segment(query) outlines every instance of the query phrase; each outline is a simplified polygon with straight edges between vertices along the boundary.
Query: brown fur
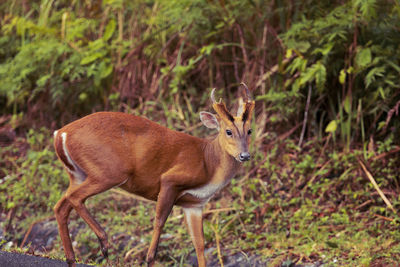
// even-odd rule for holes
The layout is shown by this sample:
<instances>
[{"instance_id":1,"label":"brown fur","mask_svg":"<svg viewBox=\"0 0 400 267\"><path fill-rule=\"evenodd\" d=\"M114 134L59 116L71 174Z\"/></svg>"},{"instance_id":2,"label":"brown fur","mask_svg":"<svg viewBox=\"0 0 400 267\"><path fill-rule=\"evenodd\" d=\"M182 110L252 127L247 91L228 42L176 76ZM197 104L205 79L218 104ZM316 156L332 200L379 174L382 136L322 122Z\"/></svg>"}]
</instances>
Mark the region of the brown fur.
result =
<instances>
[{"instance_id":1,"label":"brown fur","mask_svg":"<svg viewBox=\"0 0 400 267\"><path fill-rule=\"evenodd\" d=\"M214 140L205 140L172 130L144 118L122 113L101 112L90 115L69 124L60 129L56 135L54 145L58 156L68 170L75 167L67 162L66 151L74 163L87 175L82 183L78 183L76 178L70 171L70 187L54 208L68 264L73 266L75 261L67 224L69 214L73 207L98 236L103 254L107 256L108 243L106 234L102 228L89 213L83 203L89 197L117 186L127 191L157 202L153 236L147 256L148 265L153 265L161 230L174 204L179 205L186 209L188 223L200 266L205 266L204 247L201 216L189 210L201 209L216 190L225 185L233 176L240 165L237 159L237 153L248 150L249 136L241 137L250 126L249 120L243 123L241 118L232 117L224 105L216 108L221 124L220 134ZM225 133L226 128L234 126L240 129L236 138L228 138ZM63 150L61 133L66 133L65 147L67 151ZM207 195L206 199L199 198L195 193ZM252 113L252 109L245 111Z\"/></svg>"}]
</instances>

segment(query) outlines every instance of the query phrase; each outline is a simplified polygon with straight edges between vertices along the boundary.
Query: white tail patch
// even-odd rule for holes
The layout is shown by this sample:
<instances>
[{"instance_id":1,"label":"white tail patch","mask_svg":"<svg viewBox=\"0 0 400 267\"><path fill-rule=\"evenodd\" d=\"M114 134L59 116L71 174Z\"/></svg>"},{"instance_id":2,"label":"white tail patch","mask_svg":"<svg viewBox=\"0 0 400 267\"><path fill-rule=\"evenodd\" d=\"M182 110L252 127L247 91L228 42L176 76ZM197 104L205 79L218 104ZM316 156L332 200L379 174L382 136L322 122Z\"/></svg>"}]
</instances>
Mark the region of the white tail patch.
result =
<instances>
[{"instance_id":1,"label":"white tail patch","mask_svg":"<svg viewBox=\"0 0 400 267\"><path fill-rule=\"evenodd\" d=\"M54 138L56 138L58 131L59 130L55 130L53 134Z\"/></svg>"},{"instance_id":2,"label":"white tail patch","mask_svg":"<svg viewBox=\"0 0 400 267\"><path fill-rule=\"evenodd\" d=\"M69 153L66 144L67 138L67 134L68 133L64 132L62 133L61 134L62 142L62 146L64 154L68 162L74 168L72 171L65 163L64 165L66 169L72 176L76 178L76 182L79 184L81 184L86 179L86 175L80 167L74 162ZM56 136L57 132L57 130L55 133Z\"/></svg>"}]
</instances>

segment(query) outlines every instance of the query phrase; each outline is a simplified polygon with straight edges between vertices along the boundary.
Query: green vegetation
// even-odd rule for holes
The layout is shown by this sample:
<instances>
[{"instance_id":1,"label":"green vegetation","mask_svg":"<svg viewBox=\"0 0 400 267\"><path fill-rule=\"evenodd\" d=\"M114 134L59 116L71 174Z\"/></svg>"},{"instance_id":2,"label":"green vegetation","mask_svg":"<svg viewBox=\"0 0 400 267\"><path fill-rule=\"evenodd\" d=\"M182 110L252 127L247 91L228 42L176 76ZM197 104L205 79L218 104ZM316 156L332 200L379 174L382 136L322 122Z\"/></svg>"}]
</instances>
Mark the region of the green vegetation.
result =
<instances>
[{"instance_id":1,"label":"green vegetation","mask_svg":"<svg viewBox=\"0 0 400 267\"><path fill-rule=\"evenodd\" d=\"M212 87L219 88L218 94L230 103L236 102L238 83L245 81L257 101L252 149L253 159L232 182L205 207L206 258L216 266L238 255L249 261L268 262L270 266L290 266L294 263L324 263L328 266L390 266L400 262L400 218L397 213L400 207L400 141L400 123L398 115L400 103L400 4L395 0L309 1L270 0L236 1L175 0L171 1L147 0L60 1L50 0L5 0L0 6L0 249L24 251L59 258L64 257L60 238L39 246L30 236L41 223L55 227L52 208L67 187L68 179L52 148L52 131L73 120L95 111L114 110L145 116L166 126L198 136L213 135L199 125L198 112L203 109L211 111L209 96ZM143 263L151 235L154 204L143 202L116 189L87 200L87 206L109 235L111 247L110 266ZM174 208L165 228L157 260L162 265L191 266L195 255L179 208ZM70 223L77 257L85 262L104 264L96 237L73 211ZM393 208L388 207L381 194L385 195Z\"/></svg>"}]
</instances>

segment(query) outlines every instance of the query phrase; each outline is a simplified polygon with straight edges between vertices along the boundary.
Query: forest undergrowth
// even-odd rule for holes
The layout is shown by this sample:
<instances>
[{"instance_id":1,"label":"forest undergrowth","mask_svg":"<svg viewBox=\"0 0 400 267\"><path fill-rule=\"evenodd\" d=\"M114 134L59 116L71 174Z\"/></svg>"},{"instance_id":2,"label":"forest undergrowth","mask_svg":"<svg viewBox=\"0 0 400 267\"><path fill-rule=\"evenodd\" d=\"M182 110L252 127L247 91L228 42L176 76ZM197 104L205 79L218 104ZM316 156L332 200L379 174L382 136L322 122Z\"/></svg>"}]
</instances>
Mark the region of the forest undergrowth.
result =
<instances>
[{"instance_id":1,"label":"forest undergrowth","mask_svg":"<svg viewBox=\"0 0 400 267\"><path fill-rule=\"evenodd\" d=\"M282 136L269 135L261 140L255 140L252 149L254 160L247 164L241 173L205 207L205 234L208 259L218 265L233 256L243 255L250 266L252 260L272 266L291 266L295 264L317 263L329 266L388 266L400 261L400 239L398 210L400 206L398 195L399 185L396 181L399 173L399 157L394 157L399 151L399 147L394 145L390 139L383 143L379 142L368 154L368 159L363 159L363 151L355 149L348 152L337 152L323 142L311 139L300 149L293 134L287 133ZM56 224L52 208L67 186L68 179L56 157L51 144L50 132L44 128L37 131L31 130L26 138L19 137L12 145L2 147L1 154L2 162L1 203L7 203L1 209L2 249L42 255L62 259L63 251L59 237L44 232L47 240L34 235L44 234L34 227L48 225L54 230ZM110 263L113 267L143 263L151 236L155 205L150 202L144 202L118 189L114 189L87 200L87 206L108 233L111 246ZM158 262L162 265L190 266L194 263L194 250L184 224L182 211L175 207L167 222L160 244ZM95 235L74 211L69 222L78 258L87 263L105 264ZM379 188L391 203L392 209L387 206L369 179L368 174L378 183ZM204 130L194 129L194 135L204 135ZM389 177L395 183L387 183Z\"/></svg>"}]
</instances>

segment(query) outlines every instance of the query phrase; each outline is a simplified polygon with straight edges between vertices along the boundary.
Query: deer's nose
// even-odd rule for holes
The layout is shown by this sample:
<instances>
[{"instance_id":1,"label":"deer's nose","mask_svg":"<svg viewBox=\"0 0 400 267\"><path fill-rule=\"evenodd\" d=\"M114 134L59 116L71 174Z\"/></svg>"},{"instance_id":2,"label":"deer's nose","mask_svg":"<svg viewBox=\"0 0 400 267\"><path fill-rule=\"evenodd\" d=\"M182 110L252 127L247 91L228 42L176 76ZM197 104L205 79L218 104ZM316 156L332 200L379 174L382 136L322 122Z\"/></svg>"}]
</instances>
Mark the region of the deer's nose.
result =
<instances>
[{"instance_id":1,"label":"deer's nose","mask_svg":"<svg viewBox=\"0 0 400 267\"><path fill-rule=\"evenodd\" d=\"M241 152L239 155L239 160L243 162L243 161L247 161L250 160L250 154L247 152Z\"/></svg>"}]
</instances>

